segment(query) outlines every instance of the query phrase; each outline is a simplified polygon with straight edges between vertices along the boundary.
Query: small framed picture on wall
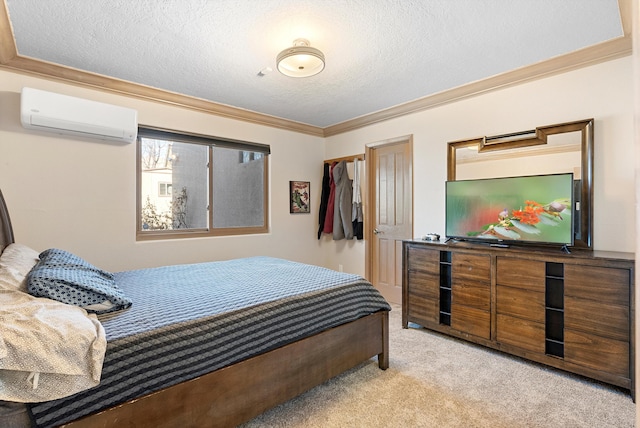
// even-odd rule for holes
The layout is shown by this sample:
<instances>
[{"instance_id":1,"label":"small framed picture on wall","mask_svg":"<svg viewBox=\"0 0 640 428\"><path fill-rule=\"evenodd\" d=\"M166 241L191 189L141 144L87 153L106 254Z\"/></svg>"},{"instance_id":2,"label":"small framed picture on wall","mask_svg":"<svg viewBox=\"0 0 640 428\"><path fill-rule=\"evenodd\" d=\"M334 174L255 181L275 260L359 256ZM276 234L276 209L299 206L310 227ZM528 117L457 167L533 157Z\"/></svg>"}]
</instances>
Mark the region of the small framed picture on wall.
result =
<instances>
[{"instance_id":1,"label":"small framed picture on wall","mask_svg":"<svg viewBox=\"0 0 640 428\"><path fill-rule=\"evenodd\" d=\"M290 181L290 213L310 213L310 182L306 181Z\"/></svg>"}]
</instances>

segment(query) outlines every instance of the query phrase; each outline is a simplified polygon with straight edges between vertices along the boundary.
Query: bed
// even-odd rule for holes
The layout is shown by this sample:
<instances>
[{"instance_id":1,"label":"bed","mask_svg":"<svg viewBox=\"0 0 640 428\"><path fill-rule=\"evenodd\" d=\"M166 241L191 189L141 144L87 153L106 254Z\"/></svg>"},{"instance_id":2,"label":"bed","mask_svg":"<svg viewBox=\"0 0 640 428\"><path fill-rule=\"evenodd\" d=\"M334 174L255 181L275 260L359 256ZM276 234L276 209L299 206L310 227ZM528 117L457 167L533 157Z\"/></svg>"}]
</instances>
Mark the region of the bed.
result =
<instances>
[{"instance_id":1,"label":"bed","mask_svg":"<svg viewBox=\"0 0 640 428\"><path fill-rule=\"evenodd\" d=\"M131 308L97 315L108 339L100 385L63 398L39 403L0 402L0 426L29 426L29 419L37 426L96 427L127 426L144 427L205 426L228 427L236 426L376 356L380 370L388 368L388 304L370 283L358 276L269 257L254 257L245 259L119 272L113 274L118 285L133 303ZM6 204L0 191L0 252L15 242ZM216 289L202 286L202 277L216 284Z\"/></svg>"}]
</instances>

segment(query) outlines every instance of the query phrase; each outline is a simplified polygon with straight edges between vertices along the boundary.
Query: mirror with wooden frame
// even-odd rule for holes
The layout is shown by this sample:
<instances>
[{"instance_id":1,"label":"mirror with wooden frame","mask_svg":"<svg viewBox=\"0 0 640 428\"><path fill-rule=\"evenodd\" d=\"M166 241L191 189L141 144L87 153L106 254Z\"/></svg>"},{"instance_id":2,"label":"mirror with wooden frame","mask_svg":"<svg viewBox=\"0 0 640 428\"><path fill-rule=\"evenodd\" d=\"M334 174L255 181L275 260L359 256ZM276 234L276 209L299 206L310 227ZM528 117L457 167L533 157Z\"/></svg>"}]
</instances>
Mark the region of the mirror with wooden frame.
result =
<instances>
[{"instance_id":1,"label":"mirror with wooden frame","mask_svg":"<svg viewBox=\"0 0 640 428\"><path fill-rule=\"evenodd\" d=\"M458 180L505 177L573 172L574 176L574 198L575 202L574 219L574 248L593 249L593 140L594 119L578 121L540 127L534 130L488 137L482 137L448 143L448 181Z\"/></svg>"}]
</instances>

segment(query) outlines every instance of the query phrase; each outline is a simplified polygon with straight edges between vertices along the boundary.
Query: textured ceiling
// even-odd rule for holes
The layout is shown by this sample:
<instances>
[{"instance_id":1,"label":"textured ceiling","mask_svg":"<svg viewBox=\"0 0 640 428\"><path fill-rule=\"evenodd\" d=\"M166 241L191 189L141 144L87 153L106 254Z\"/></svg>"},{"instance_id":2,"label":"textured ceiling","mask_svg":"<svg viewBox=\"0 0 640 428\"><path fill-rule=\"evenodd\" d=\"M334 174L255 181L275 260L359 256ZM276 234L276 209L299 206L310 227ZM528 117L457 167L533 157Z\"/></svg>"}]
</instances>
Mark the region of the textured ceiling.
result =
<instances>
[{"instance_id":1,"label":"textured ceiling","mask_svg":"<svg viewBox=\"0 0 640 428\"><path fill-rule=\"evenodd\" d=\"M213 0L5 0L19 55L116 78L323 128L600 43L623 35L618 0ZM318 75L297 80L276 72L275 56L301 36L326 55L326 69ZM258 72L266 67L275 70L263 76Z\"/></svg>"}]
</instances>

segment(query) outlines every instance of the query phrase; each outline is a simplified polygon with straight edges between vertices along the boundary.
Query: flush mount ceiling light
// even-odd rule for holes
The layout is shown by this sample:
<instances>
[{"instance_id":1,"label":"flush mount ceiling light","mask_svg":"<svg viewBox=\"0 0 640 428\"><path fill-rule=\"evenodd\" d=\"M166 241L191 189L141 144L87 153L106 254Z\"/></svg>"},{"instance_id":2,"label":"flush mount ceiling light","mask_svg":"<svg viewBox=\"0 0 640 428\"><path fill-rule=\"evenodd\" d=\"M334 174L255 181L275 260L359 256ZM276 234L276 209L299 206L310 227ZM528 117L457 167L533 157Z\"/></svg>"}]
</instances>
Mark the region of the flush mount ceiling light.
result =
<instances>
[{"instance_id":1,"label":"flush mount ceiling light","mask_svg":"<svg viewBox=\"0 0 640 428\"><path fill-rule=\"evenodd\" d=\"M321 72L325 66L325 61L324 54L319 50L310 46L309 41L305 39L296 39L293 43L293 47L284 50L277 55L277 68L284 75L292 77L307 77L315 75Z\"/></svg>"}]
</instances>

